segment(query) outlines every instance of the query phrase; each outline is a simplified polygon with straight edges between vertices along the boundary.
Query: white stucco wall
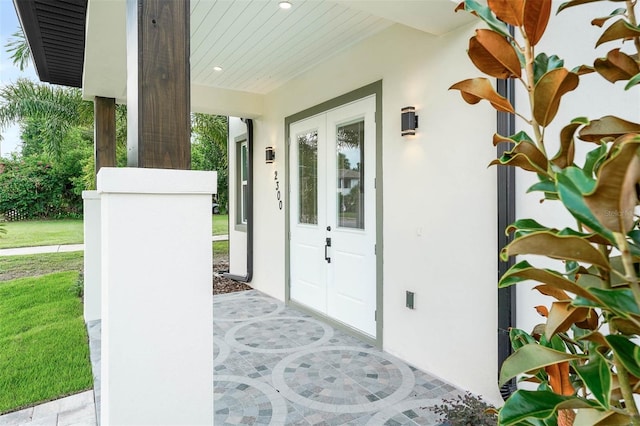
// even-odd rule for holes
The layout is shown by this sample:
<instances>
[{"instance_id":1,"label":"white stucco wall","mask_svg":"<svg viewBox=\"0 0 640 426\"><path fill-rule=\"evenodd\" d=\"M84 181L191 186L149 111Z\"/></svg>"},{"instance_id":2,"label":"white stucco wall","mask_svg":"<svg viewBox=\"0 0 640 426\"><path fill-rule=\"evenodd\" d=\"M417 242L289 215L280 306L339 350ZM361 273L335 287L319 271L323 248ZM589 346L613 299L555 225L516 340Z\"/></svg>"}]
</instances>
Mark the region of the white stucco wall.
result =
<instances>
[{"instance_id":1,"label":"white stucco wall","mask_svg":"<svg viewBox=\"0 0 640 426\"><path fill-rule=\"evenodd\" d=\"M611 3L606 2L589 4L567 9L556 16L555 12L562 1L554 1L551 19L546 32L537 47L537 52L545 52L549 55L556 54L565 60L565 67L571 69L581 64L592 65L595 58L605 56L608 51L621 45L615 42L606 43L594 51L595 43L602 33L603 29L591 25L590 21L596 17L607 16L614 8ZM594 119L607 115L616 115L630 121L640 122L640 92L637 88L624 92L625 82L610 83L595 73L581 77L578 88L563 97L558 114L547 131L545 138L548 152L552 155L557 151L559 134L562 128L574 118L582 116ZM545 202L540 205L541 192L526 194L526 190L537 181L535 175L518 170L516 176L516 186L517 198L516 213L518 218L532 217L545 226L561 228L569 226L575 228L575 222L562 206L560 202ZM536 312L533 307L537 305L545 305L549 307L553 299L542 295L531 289L536 283L530 285L518 285L517 290L517 326L529 332L535 325L545 321ZM553 268L560 271L564 270L564 265L539 256L531 256L526 259L535 266ZM578 141L576 146L577 150L575 162L580 166L584 164L584 154L597 146L595 144ZM529 115L528 103L525 91L518 85L517 98L517 108ZM518 130L524 130L532 134L520 119L517 123ZM559 40L569 41L559 44Z\"/></svg>"},{"instance_id":2,"label":"white stucco wall","mask_svg":"<svg viewBox=\"0 0 640 426\"><path fill-rule=\"evenodd\" d=\"M486 105L472 107L463 102L459 93L446 90L456 81L477 75L465 53L473 27L467 27L438 38L398 24L317 66L265 97L265 115L255 121L254 191L255 195L254 287L280 299L285 298L285 211L278 209L274 180L275 170L284 185L285 163L284 118L288 116L378 80L383 80L383 121L382 154L383 162L384 314L383 345L385 350L456 385L480 394L496 402L500 399L497 387L497 346L496 171L485 166L495 157L490 137L495 130L495 112ZM400 109L413 104L420 118L418 134L412 138L400 137ZM277 160L272 164L264 164L265 146L275 146ZM416 310L405 308L405 290L416 292Z\"/></svg>"}]
</instances>

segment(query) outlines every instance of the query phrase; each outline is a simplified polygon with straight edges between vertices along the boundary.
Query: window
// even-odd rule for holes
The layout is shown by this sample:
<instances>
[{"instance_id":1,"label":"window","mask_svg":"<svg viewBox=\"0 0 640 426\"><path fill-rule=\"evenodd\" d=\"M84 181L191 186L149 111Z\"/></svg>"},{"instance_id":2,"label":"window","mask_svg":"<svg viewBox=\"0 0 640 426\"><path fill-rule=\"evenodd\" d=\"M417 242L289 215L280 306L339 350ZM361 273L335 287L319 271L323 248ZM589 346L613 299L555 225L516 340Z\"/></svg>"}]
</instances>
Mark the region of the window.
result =
<instances>
[{"instance_id":1,"label":"window","mask_svg":"<svg viewBox=\"0 0 640 426\"><path fill-rule=\"evenodd\" d=\"M241 225L247 225L247 215L249 198L248 177L249 169L247 140L242 140L237 145L237 160L238 164L237 171L237 223Z\"/></svg>"}]
</instances>

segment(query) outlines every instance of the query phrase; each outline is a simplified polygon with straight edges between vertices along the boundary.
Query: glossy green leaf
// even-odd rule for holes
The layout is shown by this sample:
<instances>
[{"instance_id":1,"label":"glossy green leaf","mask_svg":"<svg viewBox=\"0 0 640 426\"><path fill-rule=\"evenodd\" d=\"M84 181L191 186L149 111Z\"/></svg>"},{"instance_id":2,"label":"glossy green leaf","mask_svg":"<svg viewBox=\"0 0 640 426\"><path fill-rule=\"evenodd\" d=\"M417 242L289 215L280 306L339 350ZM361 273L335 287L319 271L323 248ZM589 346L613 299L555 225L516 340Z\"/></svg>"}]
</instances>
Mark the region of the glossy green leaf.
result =
<instances>
[{"instance_id":1,"label":"glossy green leaf","mask_svg":"<svg viewBox=\"0 0 640 426\"><path fill-rule=\"evenodd\" d=\"M509 32L506 24L496 18L489 7L481 4L474 0L466 0L460 5L463 5L463 9L473 14L483 20L492 30L496 31L506 37L509 37ZM459 5L455 10L462 10Z\"/></svg>"},{"instance_id":2,"label":"glossy green leaf","mask_svg":"<svg viewBox=\"0 0 640 426\"><path fill-rule=\"evenodd\" d=\"M640 37L640 30L624 20L625 19L620 19L607 28L603 33L596 43L596 47L604 43L611 41L623 39L633 37Z\"/></svg>"},{"instance_id":3,"label":"glossy green leaf","mask_svg":"<svg viewBox=\"0 0 640 426\"><path fill-rule=\"evenodd\" d=\"M587 388L591 391L592 395L599 403L604 408L609 409L609 402L611 398L611 388L612 374L609 365L602 355L597 350L592 352L587 363L580 365L578 364L574 365L574 368L583 381Z\"/></svg>"},{"instance_id":4,"label":"glossy green leaf","mask_svg":"<svg viewBox=\"0 0 640 426\"><path fill-rule=\"evenodd\" d=\"M576 173L566 173L572 168L570 167L557 173L557 182L558 193L562 202L572 215L581 223L604 237L609 241L614 241L613 234L601 224L593 213L587 206L583 196L584 192L579 189L580 187L588 189L592 184L587 184L579 174L585 175L580 171L580 174Z\"/></svg>"},{"instance_id":5,"label":"glossy green leaf","mask_svg":"<svg viewBox=\"0 0 640 426\"><path fill-rule=\"evenodd\" d=\"M640 84L640 73L638 73L629 80L625 87L625 90L629 90L632 87L636 85Z\"/></svg>"},{"instance_id":6,"label":"glossy green leaf","mask_svg":"<svg viewBox=\"0 0 640 426\"><path fill-rule=\"evenodd\" d=\"M552 286L559 289L578 295L582 296L587 299L596 299L586 289L572 281L567 279L557 272L547 269L542 269L534 267L526 261L520 261L511 267L501 278L499 282L499 288L507 287L524 281L531 280Z\"/></svg>"},{"instance_id":7,"label":"glossy green leaf","mask_svg":"<svg viewBox=\"0 0 640 426\"><path fill-rule=\"evenodd\" d=\"M516 144L520 142L527 141L533 143L532 139L525 131L520 131L515 134L508 137L505 137L499 134L494 134L493 139L493 145L496 146L500 143L505 143Z\"/></svg>"},{"instance_id":8,"label":"glossy green leaf","mask_svg":"<svg viewBox=\"0 0 640 426\"><path fill-rule=\"evenodd\" d=\"M498 164L505 165L510 165L522 168L522 169L539 173L546 173L548 166L547 160L544 154L538 149L534 143L527 141L523 141L517 143L511 150L504 152L500 158L491 162L490 165L494 165Z\"/></svg>"},{"instance_id":9,"label":"glossy green leaf","mask_svg":"<svg viewBox=\"0 0 640 426\"><path fill-rule=\"evenodd\" d=\"M501 426L522 425L528 419L547 419L551 417L560 409L577 409L598 407L597 403L573 396L565 396L559 395L551 391L535 391L517 390L505 403L499 413L499 423Z\"/></svg>"},{"instance_id":10,"label":"glossy green leaf","mask_svg":"<svg viewBox=\"0 0 640 426\"><path fill-rule=\"evenodd\" d=\"M619 335L609 335L604 337L612 348L615 354L626 369L636 377L640 378L640 347L635 344L626 337Z\"/></svg>"},{"instance_id":11,"label":"glossy green leaf","mask_svg":"<svg viewBox=\"0 0 640 426\"><path fill-rule=\"evenodd\" d=\"M573 260L601 267L607 270L609 269L609 265L608 261L601 252L588 241L580 237L568 236L560 236L548 231L541 231L525 235L516 239L505 247L501 253L501 257L504 261L510 256L527 254L547 256L548 257L561 260Z\"/></svg>"},{"instance_id":12,"label":"glossy green leaf","mask_svg":"<svg viewBox=\"0 0 640 426\"><path fill-rule=\"evenodd\" d=\"M500 373L499 385L501 386L508 381L520 374L534 371L547 366L570 360L580 359L581 356L571 354L559 351L537 344L528 344L523 346L506 359L503 364Z\"/></svg>"},{"instance_id":13,"label":"glossy green leaf","mask_svg":"<svg viewBox=\"0 0 640 426\"><path fill-rule=\"evenodd\" d=\"M509 330L509 335L513 350L517 350L523 346L529 344L537 344L536 340L528 333L523 330L514 327Z\"/></svg>"},{"instance_id":14,"label":"glossy green leaf","mask_svg":"<svg viewBox=\"0 0 640 426\"><path fill-rule=\"evenodd\" d=\"M557 55L553 55L550 57L545 53L541 53L536 56L534 63L534 84L538 82L543 75L550 71L554 69L561 68L564 66L564 60L559 58Z\"/></svg>"},{"instance_id":15,"label":"glossy green leaf","mask_svg":"<svg viewBox=\"0 0 640 426\"><path fill-rule=\"evenodd\" d=\"M587 153L583 170L584 174L590 177L595 176L596 172L599 168L602 163L605 159L608 151L606 144L601 143L599 147Z\"/></svg>"},{"instance_id":16,"label":"glossy green leaf","mask_svg":"<svg viewBox=\"0 0 640 426\"><path fill-rule=\"evenodd\" d=\"M527 193L539 191L547 193L555 193L556 191L556 186L554 182L550 181L546 180L548 181L542 181L535 184L528 188Z\"/></svg>"},{"instance_id":17,"label":"glossy green leaf","mask_svg":"<svg viewBox=\"0 0 640 426\"><path fill-rule=\"evenodd\" d=\"M514 222L508 226L505 230L505 234L508 235L513 232L518 230L523 231L530 231L528 232L549 230L550 228L540 224L540 223L533 219L527 219L519 219Z\"/></svg>"}]
</instances>

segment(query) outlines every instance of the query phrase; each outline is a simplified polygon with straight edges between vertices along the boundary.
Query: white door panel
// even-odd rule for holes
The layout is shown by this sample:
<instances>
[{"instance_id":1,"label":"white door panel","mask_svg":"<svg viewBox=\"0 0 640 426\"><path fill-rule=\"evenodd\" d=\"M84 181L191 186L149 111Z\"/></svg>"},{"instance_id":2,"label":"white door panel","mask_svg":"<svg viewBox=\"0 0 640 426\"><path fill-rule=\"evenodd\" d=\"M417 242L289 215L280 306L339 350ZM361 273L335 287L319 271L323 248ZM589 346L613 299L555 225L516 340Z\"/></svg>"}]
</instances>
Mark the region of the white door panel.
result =
<instances>
[{"instance_id":1,"label":"white door panel","mask_svg":"<svg viewBox=\"0 0 640 426\"><path fill-rule=\"evenodd\" d=\"M301 303L375 338L376 279L375 144L375 97L371 96L299 122L290 126L291 216L291 299ZM317 144L317 215L308 213L316 211L310 206L307 174L310 166L309 148ZM326 245L329 238L332 245Z\"/></svg>"}]
</instances>

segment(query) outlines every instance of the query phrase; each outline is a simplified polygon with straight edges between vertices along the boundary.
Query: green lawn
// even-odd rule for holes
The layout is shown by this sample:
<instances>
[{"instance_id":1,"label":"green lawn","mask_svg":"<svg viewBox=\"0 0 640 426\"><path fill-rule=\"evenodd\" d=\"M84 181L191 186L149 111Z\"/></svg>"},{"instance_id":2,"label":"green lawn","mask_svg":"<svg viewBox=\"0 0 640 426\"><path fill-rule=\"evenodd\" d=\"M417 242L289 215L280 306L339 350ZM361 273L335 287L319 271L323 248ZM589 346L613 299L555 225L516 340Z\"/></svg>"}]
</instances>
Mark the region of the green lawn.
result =
<instances>
[{"instance_id":1,"label":"green lawn","mask_svg":"<svg viewBox=\"0 0 640 426\"><path fill-rule=\"evenodd\" d=\"M7 233L0 236L0 248L11 248L50 245L67 244L76 244L83 243L83 221L75 219L73 220L57 220L6 222L5 226Z\"/></svg>"},{"instance_id":2,"label":"green lawn","mask_svg":"<svg viewBox=\"0 0 640 426\"><path fill-rule=\"evenodd\" d=\"M70 289L78 280L78 272L68 271L36 277L23 278L0 283L0 371L0 413L5 412L92 388L92 379L86 331L82 315L82 302Z\"/></svg>"},{"instance_id":3,"label":"green lawn","mask_svg":"<svg viewBox=\"0 0 640 426\"><path fill-rule=\"evenodd\" d=\"M51 253L32 255L6 256L0 256L0 282L25 277L32 277L62 271L83 271L83 252L79 252L57 253Z\"/></svg>"},{"instance_id":4,"label":"green lawn","mask_svg":"<svg viewBox=\"0 0 640 426\"><path fill-rule=\"evenodd\" d=\"M223 215L217 214L212 216L212 221L213 235L224 235L228 234L228 215Z\"/></svg>"}]
</instances>

